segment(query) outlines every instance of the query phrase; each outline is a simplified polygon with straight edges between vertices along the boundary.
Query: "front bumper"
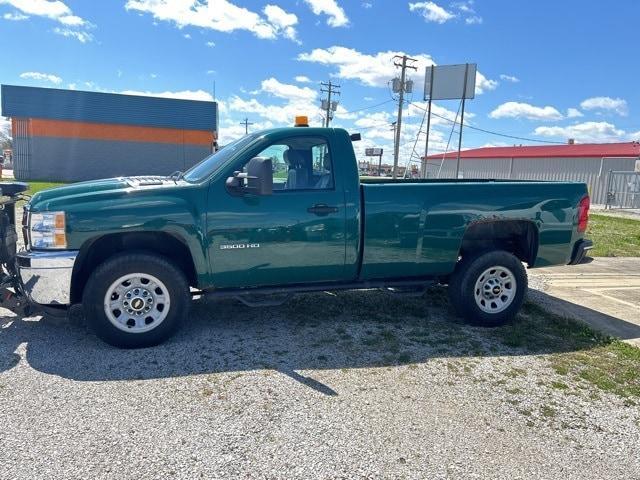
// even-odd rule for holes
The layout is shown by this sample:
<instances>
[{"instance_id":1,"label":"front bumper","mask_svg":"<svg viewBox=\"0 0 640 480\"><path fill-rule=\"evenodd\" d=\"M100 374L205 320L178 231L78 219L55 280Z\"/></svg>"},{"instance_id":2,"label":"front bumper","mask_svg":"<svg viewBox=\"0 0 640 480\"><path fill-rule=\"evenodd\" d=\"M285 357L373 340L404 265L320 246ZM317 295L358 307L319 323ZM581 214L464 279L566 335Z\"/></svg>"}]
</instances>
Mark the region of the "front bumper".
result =
<instances>
[{"instance_id":1,"label":"front bumper","mask_svg":"<svg viewBox=\"0 0 640 480\"><path fill-rule=\"evenodd\" d=\"M580 263L583 261L589 250L593 249L593 241L585 239L581 239L576 242L574 246L571 258L569 265L575 265Z\"/></svg>"},{"instance_id":2,"label":"front bumper","mask_svg":"<svg viewBox=\"0 0 640 480\"><path fill-rule=\"evenodd\" d=\"M45 305L70 305L70 296L72 272L78 252L69 250L59 251L38 251L28 250L17 253L17 264L20 278L24 292L34 303Z\"/></svg>"}]
</instances>

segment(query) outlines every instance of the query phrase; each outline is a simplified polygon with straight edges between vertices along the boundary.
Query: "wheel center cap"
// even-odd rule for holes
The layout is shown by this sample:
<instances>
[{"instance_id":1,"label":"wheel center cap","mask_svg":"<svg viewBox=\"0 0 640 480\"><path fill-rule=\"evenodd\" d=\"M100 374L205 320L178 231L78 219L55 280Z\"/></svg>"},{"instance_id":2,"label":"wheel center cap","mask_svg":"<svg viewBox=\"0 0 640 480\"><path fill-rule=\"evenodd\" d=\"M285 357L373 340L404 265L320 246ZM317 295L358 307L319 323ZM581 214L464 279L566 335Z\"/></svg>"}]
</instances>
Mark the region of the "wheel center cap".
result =
<instances>
[{"instance_id":1,"label":"wheel center cap","mask_svg":"<svg viewBox=\"0 0 640 480\"><path fill-rule=\"evenodd\" d=\"M130 303L131 307L135 310L140 310L144 307L145 303L143 299L139 297L135 297L137 298L132 299Z\"/></svg>"},{"instance_id":2,"label":"wheel center cap","mask_svg":"<svg viewBox=\"0 0 640 480\"><path fill-rule=\"evenodd\" d=\"M496 295L500 293L501 290L499 286L495 286L493 289L493 293Z\"/></svg>"}]
</instances>

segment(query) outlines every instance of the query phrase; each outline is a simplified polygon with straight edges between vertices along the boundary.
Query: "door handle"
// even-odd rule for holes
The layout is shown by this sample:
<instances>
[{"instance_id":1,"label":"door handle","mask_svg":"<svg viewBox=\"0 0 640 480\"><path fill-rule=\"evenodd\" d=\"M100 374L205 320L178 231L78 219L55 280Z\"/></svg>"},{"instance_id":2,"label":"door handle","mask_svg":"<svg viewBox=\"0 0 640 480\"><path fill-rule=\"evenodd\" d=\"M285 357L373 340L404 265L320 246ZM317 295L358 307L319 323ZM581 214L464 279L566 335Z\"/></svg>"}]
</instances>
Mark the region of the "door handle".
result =
<instances>
[{"instance_id":1,"label":"door handle","mask_svg":"<svg viewBox=\"0 0 640 480\"><path fill-rule=\"evenodd\" d=\"M326 216L332 213L338 213L338 207L326 205L327 204L316 204L306 209L308 212L320 216Z\"/></svg>"}]
</instances>

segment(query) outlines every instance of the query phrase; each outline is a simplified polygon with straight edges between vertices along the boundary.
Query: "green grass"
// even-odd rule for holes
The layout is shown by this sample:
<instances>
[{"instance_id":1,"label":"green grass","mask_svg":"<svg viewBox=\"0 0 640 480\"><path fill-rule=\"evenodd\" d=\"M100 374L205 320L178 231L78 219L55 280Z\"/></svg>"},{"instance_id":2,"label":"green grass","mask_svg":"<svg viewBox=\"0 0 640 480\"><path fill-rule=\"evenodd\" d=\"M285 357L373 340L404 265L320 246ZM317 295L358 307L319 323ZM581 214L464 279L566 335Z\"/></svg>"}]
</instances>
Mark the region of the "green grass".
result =
<instances>
[{"instance_id":1,"label":"green grass","mask_svg":"<svg viewBox=\"0 0 640 480\"><path fill-rule=\"evenodd\" d=\"M65 185L65 183L55 182L33 181L26 181L29 185L29 189L25 193L28 195L32 195L42 190L53 188L60 186Z\"/></svg>"},{"instance_id":2,"label":"green grass","mask_svg":"<svg viewBox=\"0 0 640 480\"><path fill-rule=\"evenodd\" d=\"M556 373L574 381L585 381L601 390L612 393L628 399L640 399L640 349L628 344L595 331L582 323L553 314L532 303L526 303L519 318L515 323L495 329L493 333L505 345L516 348L522 348L535 353L548 353L551 366ZM562 390L568 388L568 381L552 381L552 388ZM516 376L515 368L507 376Z\"/></svg>"},{"instance_id":3,"label":"green grass","mask_svg":"<svg viewBox=\"0 0 640 480\"><path fill-rule=\"evenodd\" d=\"M597 387L601 390L613 393L625 398L640 398L640 349L615 339L611 339L606 343L594 349L556 355L552 359L552 365L556 371L564 371L570 376L581 379Z\"/></svg>"},{"instance_id":4,"label":"green grass","mask_svg":"<svg viewBox=\"0 0 640 480\"><path fill-rule=\"evenodd\" d=\"M596 257L629 257L640 256L640 220L631 219L607 216L603 215L591 214L589 220L589 225L587 229L586 236L594 242L594 247L588 255Z\"/></svg>"}]
</instances>

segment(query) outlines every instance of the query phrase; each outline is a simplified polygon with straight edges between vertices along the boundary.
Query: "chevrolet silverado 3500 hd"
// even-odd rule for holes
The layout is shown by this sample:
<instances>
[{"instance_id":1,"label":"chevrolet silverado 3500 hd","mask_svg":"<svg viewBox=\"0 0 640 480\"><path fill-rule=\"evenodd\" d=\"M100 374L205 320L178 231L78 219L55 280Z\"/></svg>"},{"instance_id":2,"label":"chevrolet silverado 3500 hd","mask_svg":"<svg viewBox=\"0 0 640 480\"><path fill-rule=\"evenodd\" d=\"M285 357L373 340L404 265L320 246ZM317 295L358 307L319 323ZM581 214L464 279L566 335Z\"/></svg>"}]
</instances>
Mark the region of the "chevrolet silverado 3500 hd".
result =
<instances>
[{"instance_id":1,"label":"chevrolet silverado 3500 hd","mask_svg":"<svg viewBox=\"0 0 640 480\"><path fill-rule=\"evenodd\" d=\"M515 317L527 288L526 268L580 262L592 243L583 237L588 221L589 197L584 183L498 180L440 179L416 180L360 179L350 135L343 129L297 127L266 130L243 137L184 172L165 177L123 177L74 184L36 193L24 209L23 230L26 249L4 262L15 263L17 287L32 303L60 309L82 302L87 321L102 340L120 347L144 347L165 341L186 319L192 294L233 296L251 305L268 294L367 288L418 289L437 282L448 284L453 306L467 321L480 325L499 325Z\"/></svg>"}]
</instances>

